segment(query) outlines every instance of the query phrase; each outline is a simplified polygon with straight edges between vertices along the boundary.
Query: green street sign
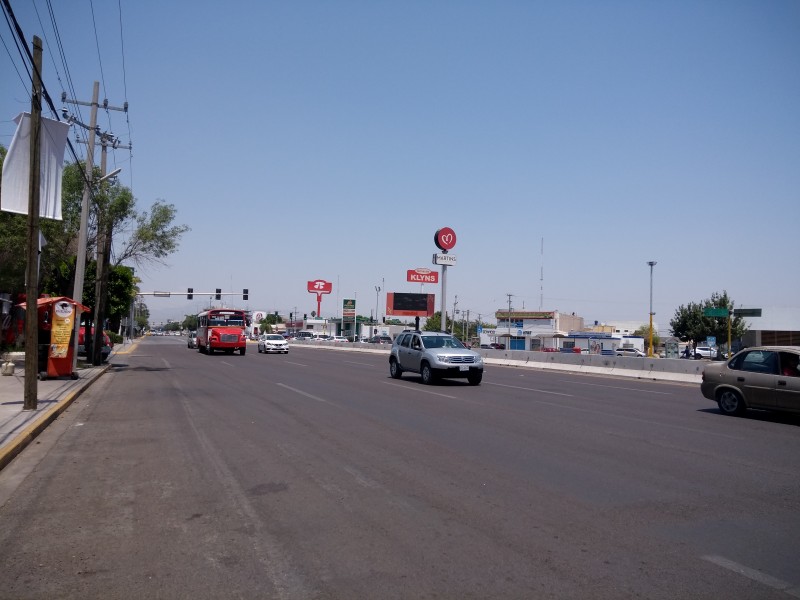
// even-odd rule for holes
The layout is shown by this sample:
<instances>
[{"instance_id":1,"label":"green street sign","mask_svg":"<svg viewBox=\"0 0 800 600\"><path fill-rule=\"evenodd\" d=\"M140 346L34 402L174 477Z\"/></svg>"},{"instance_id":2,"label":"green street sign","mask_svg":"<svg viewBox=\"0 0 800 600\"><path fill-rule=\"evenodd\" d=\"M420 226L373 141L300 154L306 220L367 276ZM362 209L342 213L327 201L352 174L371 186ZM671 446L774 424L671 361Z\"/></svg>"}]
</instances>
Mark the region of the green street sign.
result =
<instances>
[{"instance_id":1,"label":"green street sign","mask_svg":"<svg viewBox=\"0 0 800 600\"><path fill-rule=\"evenodd\" d=\"M729 311L727 308L713 307L708 307L704 309L703 314L706 317L729 317Z\"/></svg>"},{"instance_id":2,"label":"green street sign","mask_svg":"<svg viewBox=\"0 0 800 600\"><path fill-rule=\"evenodd\" d=\"M739 309L734 309L734 315L741 317L762 317L762 308L741 308Z\"/></svg>"}]
</instances>

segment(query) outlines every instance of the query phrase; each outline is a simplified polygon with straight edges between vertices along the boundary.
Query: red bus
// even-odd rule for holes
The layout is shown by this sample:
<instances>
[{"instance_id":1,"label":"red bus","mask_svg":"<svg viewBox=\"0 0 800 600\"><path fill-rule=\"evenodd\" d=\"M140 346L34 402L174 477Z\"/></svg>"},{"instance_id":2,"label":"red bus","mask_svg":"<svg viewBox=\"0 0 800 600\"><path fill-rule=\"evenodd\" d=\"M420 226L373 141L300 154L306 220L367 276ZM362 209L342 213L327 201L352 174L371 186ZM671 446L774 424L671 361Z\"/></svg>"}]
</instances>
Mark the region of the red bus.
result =
<instances>
[{"instance_id":1,"label":"red bus","mask_svg":"<svg viewBox=\"0 0 800 600\"><path fill-rule=\"evenodd\" d=\"M246 354L246 337L245 332L246 320L245 311L233 309L218 308L202 312L197 317L198 321L197 330L197 346L199 351L210 355L217 350L223 350L229 354L233 354L237 349L242 356Z\"/></svg>"}]
</instances>

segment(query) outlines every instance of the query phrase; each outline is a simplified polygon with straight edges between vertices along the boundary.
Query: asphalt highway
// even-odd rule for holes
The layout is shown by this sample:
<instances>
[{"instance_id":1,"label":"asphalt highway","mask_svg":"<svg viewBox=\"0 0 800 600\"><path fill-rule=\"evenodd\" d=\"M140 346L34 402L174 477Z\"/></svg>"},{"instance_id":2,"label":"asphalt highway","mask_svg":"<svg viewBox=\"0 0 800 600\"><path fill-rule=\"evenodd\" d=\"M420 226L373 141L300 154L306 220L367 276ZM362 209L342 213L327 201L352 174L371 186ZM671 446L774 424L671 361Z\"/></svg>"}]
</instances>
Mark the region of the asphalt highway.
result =
<instances>
[{"instance_id":1,"label":"asphalt highway","mask_svg":"<svg viewBox=\"0 0 800 600\"><path fill-rule=\"evenodd\" d=\"M289 355L260 355L251 344L246 355L204 355L186 348L186 338L146 338L131 355L115 357L113 366L0 475L7 498L0 508L0 598L275 598L279 599L456 598L744 598L787 599L800 594L800 419L756 412L745 418L724 417L699 393L699 386L488 366L480 387L458 380L425 387L415 374L389 379L387 356L292 346Z\"/></svg>"}]
</instances>

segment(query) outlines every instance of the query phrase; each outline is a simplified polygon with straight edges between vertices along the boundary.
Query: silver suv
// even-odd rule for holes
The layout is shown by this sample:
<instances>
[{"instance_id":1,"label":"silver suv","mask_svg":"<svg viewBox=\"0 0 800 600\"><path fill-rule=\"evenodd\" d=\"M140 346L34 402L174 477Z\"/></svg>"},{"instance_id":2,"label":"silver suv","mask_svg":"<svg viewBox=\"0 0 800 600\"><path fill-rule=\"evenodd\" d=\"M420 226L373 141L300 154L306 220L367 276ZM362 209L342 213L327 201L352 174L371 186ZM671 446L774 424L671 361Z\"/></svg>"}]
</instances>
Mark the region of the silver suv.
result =
<instances>
[{"instance_id":1,"label":"silver suv","mask_svg":"<svg viewBox=\"0 0 800 600\"><path fill-rule=\"evenodd\" d=\"M391 378L399 379L405 371L420 373L423 384L433 384L437 378L466 378L471 385L477 385L481 382L484 368L482 356L478 353L467 348L457 339L449 334L437 332L423 332L418 331L399 334L392 345L389 360Z\"/></svg>"}]
</instances>

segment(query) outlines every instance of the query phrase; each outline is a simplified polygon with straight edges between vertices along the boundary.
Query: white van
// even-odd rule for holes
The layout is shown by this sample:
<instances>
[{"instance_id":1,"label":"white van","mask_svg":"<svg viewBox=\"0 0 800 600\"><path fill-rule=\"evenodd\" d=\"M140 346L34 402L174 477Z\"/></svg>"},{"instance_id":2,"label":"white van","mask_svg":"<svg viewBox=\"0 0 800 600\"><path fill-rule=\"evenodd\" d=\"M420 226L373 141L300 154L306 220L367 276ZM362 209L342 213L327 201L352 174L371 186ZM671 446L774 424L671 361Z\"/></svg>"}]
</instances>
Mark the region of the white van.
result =
<instances>
[{"instance_id":1,"label":"white van","mask_svg":"<svg viewBox=\"0 0 800 600\"><path fill-rule=\"evenodd\" d=\"M312 340L314 336L313 332L309 331L299 331L294 336L296 340L308 341Z\"/></svg>"}]
</instances>

